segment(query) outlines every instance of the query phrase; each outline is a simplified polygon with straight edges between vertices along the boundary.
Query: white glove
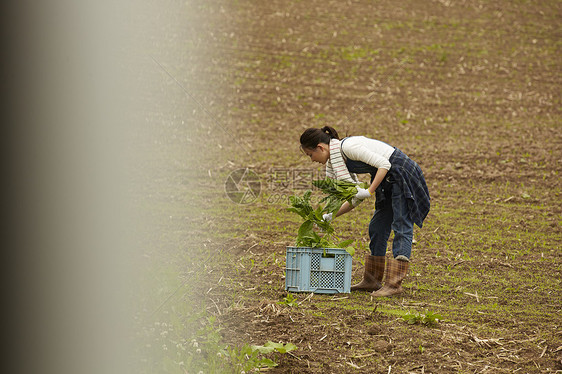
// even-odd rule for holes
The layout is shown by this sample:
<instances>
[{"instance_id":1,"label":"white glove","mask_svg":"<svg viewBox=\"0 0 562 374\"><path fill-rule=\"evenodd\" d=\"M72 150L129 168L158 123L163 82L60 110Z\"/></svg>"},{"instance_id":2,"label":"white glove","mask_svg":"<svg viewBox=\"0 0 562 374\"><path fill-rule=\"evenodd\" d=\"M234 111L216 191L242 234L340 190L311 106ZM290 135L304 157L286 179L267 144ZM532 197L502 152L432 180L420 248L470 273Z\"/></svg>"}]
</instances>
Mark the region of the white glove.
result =
<instances>
[{"instance_id":1,"label":"white glove","mask_svg":"<svg viewBox=\"0 0 562 374\"><path fill-rule=\"evenodd\" d=\"M365 189L358 187L357 188L358 193L354 197L360 200L363 200L370 197L371 195L370 191L367 189Z\"/></svg>"},{"instance_id":2,"label":"white glove","mask_svg":"<svg viewBox=\"0 0 562 374\"><path fill-rule=\"evenodd\" d=\"M330 222L332 219L332 215L334 214L330 213L325 213L327 214L323 214L323 220L327 222Z\"/></svg>"}]
</instances>

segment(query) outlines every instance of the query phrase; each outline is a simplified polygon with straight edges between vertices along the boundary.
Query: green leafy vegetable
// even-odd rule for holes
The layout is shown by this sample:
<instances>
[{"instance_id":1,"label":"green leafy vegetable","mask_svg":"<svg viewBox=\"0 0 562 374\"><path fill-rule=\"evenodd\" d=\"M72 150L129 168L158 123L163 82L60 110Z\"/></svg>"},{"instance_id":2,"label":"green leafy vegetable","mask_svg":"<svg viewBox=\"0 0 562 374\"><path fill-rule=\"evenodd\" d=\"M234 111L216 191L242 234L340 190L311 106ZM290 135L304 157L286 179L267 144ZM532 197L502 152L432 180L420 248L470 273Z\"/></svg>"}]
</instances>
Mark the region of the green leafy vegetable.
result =
<instances>
[{"instance_id":1,"label":"green leafy vegetable","mask_svg":"<svg viewBox=\"0 0 562 374\"><path fill-rule=\"evenodd\" d=\"M338 248L343 248L347 247L351 244L352 244L354 240L352 239L347 239L349 240L345 240L339 243Z\"/></svg>"},{"instance_id":2,"label":"green leafy vegetable","mask_svg":"<svg viewBox=\"0 0 562 374\"><path fill-rule=\"evenodd\" d=\"M321 248L345 248L352 256L355 252L355 249L349 245L355 240L346 240L337 245L333 242L332 237L336 240L338 239L333 235L334 229L331 224L323 219L323 214L327 211L325 206L319 205L315 210L312 206L310 199L311 191L309 190L304 193L302 197L296 196L289 197L290 206L287 210L295 213L302 217L304 221L299 228L297 235L296 246L302 247ZM322 236L317 233L316 228L319 228L323 234Z\"/></svg>"},{"instance_id":3,"label":"green leafy vegetable","mask_svg":"<svg viewBox=\"0 0 562 374\"><path fill-rule=\"evenodd\" d=\"M285 343L287 344L280 343L276 343L269 340L264 346L260 346L254 345L251 346L251 350L266 354L276 351L283 354L291 351L297 349L296 345L292 343Z\"/></svg>"},{"instance_id":4,"label":"green leafy vegetable","mask_svg":"<svg viewBox=\"0 0 562 374\"><path fill-rule=\"evenodd\" d=\"M337 247L340 248L345 248L348 253L352 256L355 254L355 250L354 247L350 246L354 241L354 239L347 239L349 240L345 240L339 243Z\"/></svg>"},{"instance_id":5,"label":"green leafy vegetable","mask_svg":"<svg viewBox=\"0 0 562 374\"><path fill-rule=\"evenodd\" d=\"M275 343L270 341L265 344L266 347L271 347L273 348L280 353L287 353L298 348L292 343L285 343L287 344L279 343Z\"/></svg>"},{"instance_id":6,"label":"green leafy vegetable","mask_svg":"<svg viewBox=\"0 0 562 374\"><path fill-rule=\"evenodd\" d=\"M328 195L321 200L320 203L326 202L324 209L325 212L337 212L341 206L346 201L351 203L353 198L357 193L357 187L368 188L368 184L364 183L354 184L356 183L329 178L325 178L324 180L316 180L312 182L314 186L318 187L324 193Z\"/></svg>"},{"instance_id":7,"label":"green leafy vegetable","mask_svg":"<svg viewBox=\"0 0 562 374\"><path fill-rule=\"evenodd\" d=\"M303 218L306 219L313 210L312 206L310 202L310 198L312 191L308 190L304 194L302 198L297 196L291 196L289 199L291 206L288 210L298 214Z\"/></svg>"},{"instance_id":8,"label":"green leafy vegetable","mask_svg":"<svg viewBox=\"0 0 562 374\"><path fill-rule=\"evenodd\" d=\"M319 236L314 230L315 226L319 227L323 231L327 234L331 234L334 230L329 222L324 221L323 216L324 209L321 205L316 209L313 208L310 201L311 191L309 190L304 193L303 197L295 196L291 196L289 199L291 205L288 210L301 216L304 220L298 231L296 245L306 247L318 247L326 245L328 241Z\"/></svg>"}]
</instances>

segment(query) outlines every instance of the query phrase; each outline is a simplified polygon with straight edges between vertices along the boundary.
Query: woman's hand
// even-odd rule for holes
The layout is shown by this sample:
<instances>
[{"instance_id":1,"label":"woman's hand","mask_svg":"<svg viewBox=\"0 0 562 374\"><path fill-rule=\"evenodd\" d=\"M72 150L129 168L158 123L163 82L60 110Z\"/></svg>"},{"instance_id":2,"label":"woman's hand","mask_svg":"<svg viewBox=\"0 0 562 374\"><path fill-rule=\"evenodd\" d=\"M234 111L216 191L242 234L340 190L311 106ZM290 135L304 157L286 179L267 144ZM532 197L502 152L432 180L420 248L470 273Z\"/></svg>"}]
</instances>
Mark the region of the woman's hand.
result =
<instances>
[{"instance_id":1,"label":"woman's hand","mask_svg":"<svg viewBox=\"0 0 562 374\"><path fill-rule=\"evenodd\" d=\"M373 195L380 184L386 176L388 172L388 170L381 168L380 167L377 171L373 180L367 191L370 195L371 196Z\"/></svg>"},{"instance_id":2,"label":"woman's hand","mask_svg":"<svg viewBox=\"0 0 562 374\"><path fill-rule=\"evenodd\" d=\"M367 189L362 189L364 188L357 187L357 194L354 196L359 200L363 200L372 196L371 192Z\"/></svg>"}]
</instances>

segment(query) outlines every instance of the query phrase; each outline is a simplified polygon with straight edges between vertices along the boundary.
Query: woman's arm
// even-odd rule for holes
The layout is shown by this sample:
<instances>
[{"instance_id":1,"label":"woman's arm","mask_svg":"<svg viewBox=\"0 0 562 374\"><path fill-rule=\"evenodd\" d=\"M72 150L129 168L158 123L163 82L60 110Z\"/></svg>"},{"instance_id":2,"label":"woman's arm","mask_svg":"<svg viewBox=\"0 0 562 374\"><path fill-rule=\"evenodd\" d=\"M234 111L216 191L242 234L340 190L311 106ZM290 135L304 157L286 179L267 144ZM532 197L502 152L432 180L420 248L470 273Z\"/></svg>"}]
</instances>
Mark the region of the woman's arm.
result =
<instances>
[{"instance_id":1,"label":"woman's arm","mask_svg":"<svg viewBox=\"0 0 562 374\"><path fill-rule=\"evenodd\" d=\"M369 193L372 195L374 194L376 189L384 179L388 171L388 170L379 167L371 184L368 188Z\"/></svg>"},{"instance_id":2,"label":"woman's arm","mask_svg":"<svg viewBox=\"0 0 562 374\"><path fill-rule=\"evenodd\" d=\"M373 195L376 189L380 184L383 180L387 174L388 170L380 168L379 168L376 173L372 183L371 184L368 188L369 194ZM342 205L336 214L336 217L338 217L353 210L354 207L348 202L347 201L342 204Z\"/></svg>"},{"instance_id":3,"label":"woman's arm","mask_svg":"<svg viewBox=\"0 0 562 374\"><path fill-rule=\"evenodd\" d=\"M346 201L347 202L344 202L336 214L336 217L338 217L350 211L354 208L351 204Z\"/></svg>"}]
</instances>

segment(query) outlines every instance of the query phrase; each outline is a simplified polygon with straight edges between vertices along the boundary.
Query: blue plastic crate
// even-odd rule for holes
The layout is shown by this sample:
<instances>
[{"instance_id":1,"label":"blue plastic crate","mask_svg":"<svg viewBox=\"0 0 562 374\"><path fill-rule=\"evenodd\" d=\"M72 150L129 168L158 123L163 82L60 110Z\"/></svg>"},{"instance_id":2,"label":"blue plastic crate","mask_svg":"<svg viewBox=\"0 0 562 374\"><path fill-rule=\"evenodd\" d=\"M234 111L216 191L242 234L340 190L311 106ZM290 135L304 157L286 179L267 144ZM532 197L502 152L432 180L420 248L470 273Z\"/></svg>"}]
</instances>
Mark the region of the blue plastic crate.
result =
<instances>
[{"instance_id":1,"label":"blue plastic crate","mask_svg":"<svg viewBox=\"0 0 562 374\"><path fill-rule=\"evenodd\" d=\"M329 294L338 293L349 293L351 285L352 261L352 257L345 249L325 248L287 247L286 254L286 268L285 289L290 292L309 292Z\"/></svg>"}]
</instances>

